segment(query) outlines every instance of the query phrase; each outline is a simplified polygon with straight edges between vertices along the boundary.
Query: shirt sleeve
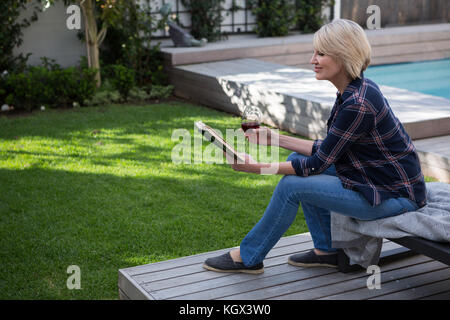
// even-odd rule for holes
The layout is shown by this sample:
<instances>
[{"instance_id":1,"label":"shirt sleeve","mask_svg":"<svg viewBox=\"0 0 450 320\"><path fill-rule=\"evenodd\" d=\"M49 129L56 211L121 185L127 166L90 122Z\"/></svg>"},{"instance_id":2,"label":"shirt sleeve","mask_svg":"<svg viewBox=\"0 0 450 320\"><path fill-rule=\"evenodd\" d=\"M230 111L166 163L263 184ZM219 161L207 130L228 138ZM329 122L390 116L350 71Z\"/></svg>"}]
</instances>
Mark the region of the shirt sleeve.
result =
<instances>
[{"instance_id":1,"label":"shirt sleeve","mask_svg":"<svg viewBox=\"0 0 450 320\"><path fill-rule=\"evenodd\" d=\"M334 163L349 149L351 145L361 137L370 132L374 127L375 116L368 108L363 105L350 105L339 110L335 120L331 126L324 140L315 140L313 146L311 156L299 159L293 159L292 165L297 175L305 177L311 175L321 173Z\"/></svg>"},{"instance_id":2,"label":"shirt sleeve","mask_svg":"<svg viewBox=\"0 0 450 320\"><path fill-rule=\"evenodd\" d=\"M318 140L314 140L312 148L311 155L314 155L316 153L320 146L323 141L324 140L316 139Z\"/></svg>"}]
</instances>

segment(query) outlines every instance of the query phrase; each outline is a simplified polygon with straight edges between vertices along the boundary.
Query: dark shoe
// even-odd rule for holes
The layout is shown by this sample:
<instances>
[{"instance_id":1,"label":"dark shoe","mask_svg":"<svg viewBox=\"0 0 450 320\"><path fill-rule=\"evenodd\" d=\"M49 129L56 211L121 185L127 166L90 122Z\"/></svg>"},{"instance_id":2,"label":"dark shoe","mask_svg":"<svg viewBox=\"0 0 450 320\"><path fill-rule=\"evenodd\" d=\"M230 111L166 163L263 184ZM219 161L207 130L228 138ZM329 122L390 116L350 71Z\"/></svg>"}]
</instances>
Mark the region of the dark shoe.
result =
<instances>
[{"instance_id":1,"label":"dark shoe","mask_svg":"<svg viewBox=\"0 0 450 320\"><path fill-rule=\"evenodd\" d=\"M204 262L203 267L211 271L222 272L244 273L255 274L259 274L264 272L263 263L258 264L254 266L248 267L242 263L238 262L234 262L229 252L218 257L209 258Z\"/></svg>"},{"instance_id":2,"label":"dark shoe","mask_svg":"<svg viewBox=\"0 0 450 320\"><path fill-rule=\"evenodd\" d=\"M288 263L295 266L306 267L338 267L338 254L322 255L316 255L313 249L308 252L299 254L292 255L288 259Z\"/></svg>"}]
</instances>

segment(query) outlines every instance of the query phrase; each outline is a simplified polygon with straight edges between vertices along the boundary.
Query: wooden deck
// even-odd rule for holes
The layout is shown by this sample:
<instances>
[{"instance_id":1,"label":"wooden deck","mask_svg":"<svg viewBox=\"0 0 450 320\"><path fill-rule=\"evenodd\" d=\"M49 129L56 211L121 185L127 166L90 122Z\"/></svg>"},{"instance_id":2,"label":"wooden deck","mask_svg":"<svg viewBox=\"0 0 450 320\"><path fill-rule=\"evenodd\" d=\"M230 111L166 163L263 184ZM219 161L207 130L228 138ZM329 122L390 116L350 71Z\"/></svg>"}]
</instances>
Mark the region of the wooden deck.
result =
<instances>
[{"instance_id":1,"label":"wooden deck","mask_svg":"<svg viewBox=\"0 0 450 320\"><path fill-rule=\"evenodd\" d=\"M257 300L272 299L295 300L328 299L350 299L354 300L371 299L450 299L450 267L422 255L411 256L381 265L381 289L367 289L367 282L369 275L365 270L346 274L338 272L335 268L299 268L287 264L288 255L309 250L313 247L310 235L306 233L282 238L269 253L264 262L265 272L259 275L220 273L205 270L202 265L206 258L224 253L231 249L226 249L119 270L119 295L121 299L176 300ZM400 247L393 242L385 241L382 255L388 251Z\"/></svg>"},{"instance_id":2,"label":"wooden deck","mask_svg":"<svg viewBox=\"0 0 450 320\"><path fill-rule=\"evenodd\" d=\"M171 39L163 40L161 47L164 57L166 66L174 66L244 58L251 58L269 62L298 67L308 67L313 49L312 44L313 34L295 34L283 37L269 37L261 38L254 34L244 34L242 35L230 35L227 40L209 43L204 47L175 48ZM404 62L442 59L450 57L449 53L450 45L450 24L446 23L436 24L392 27L379 30L365 30L373 49L372 56L372 65Z\"/></svg>"}]
</instances>

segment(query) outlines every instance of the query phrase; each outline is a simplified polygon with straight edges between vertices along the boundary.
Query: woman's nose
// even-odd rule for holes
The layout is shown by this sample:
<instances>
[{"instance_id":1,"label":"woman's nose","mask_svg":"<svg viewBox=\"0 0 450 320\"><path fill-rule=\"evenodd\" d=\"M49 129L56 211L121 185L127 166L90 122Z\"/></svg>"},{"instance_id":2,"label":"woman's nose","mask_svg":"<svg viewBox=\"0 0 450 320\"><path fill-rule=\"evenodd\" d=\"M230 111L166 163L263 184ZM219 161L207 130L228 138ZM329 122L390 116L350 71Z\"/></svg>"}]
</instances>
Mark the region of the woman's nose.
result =
<instances>
[{"instance_id":1,"label":"woman's nose","mask_svg":"<svg viewBox=\"0 0 450 320\"><path fill-rule=\"evenodd\" d=\"M316 64L317 63L316 54L314 53L311 58L310 63L311 64Z\"/></svg>"}]
</instances>

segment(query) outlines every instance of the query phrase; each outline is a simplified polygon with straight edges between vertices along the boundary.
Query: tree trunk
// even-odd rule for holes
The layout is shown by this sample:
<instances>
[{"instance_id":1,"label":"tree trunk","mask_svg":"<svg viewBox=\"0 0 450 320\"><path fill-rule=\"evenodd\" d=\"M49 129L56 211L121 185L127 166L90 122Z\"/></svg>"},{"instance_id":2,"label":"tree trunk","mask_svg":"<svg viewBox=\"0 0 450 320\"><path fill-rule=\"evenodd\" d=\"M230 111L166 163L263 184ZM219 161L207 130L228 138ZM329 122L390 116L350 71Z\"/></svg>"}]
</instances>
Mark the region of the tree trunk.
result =
<instances>
[{"instance_id":1,"label":"tree trunk","mask_svg":"<svg viewBox=\"0 0 450 320\"><path fill-rule=\"evenodd\" d=\"M98 43L94 42L88 45L88 55L90 58L90 62L88 58L88 65L89 67L97 70L95 77L97 87L101 87L100 65L99 60L99 48Z\"/></svg>"},{"instance_id":2,"label":"tree trunk","mask_svg":"<svg viewBox=\"0 0 450 320\"><path fill-rule=\"evenodd\" d=\"M106 28L102 28L100 33L97 32L97 25L95 17L95 4L94 0L85 0L79 2L83 13L83 17L85 30L85 34L87 50L87 54L88 66L97 70L95 79L98 87L100 87L101 83L100 69L99 56L99 47L104 38L106 32Z\"/></svg>"}]
</instances>

